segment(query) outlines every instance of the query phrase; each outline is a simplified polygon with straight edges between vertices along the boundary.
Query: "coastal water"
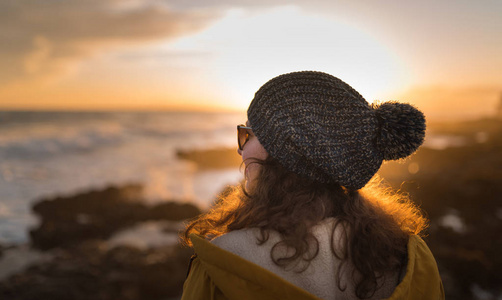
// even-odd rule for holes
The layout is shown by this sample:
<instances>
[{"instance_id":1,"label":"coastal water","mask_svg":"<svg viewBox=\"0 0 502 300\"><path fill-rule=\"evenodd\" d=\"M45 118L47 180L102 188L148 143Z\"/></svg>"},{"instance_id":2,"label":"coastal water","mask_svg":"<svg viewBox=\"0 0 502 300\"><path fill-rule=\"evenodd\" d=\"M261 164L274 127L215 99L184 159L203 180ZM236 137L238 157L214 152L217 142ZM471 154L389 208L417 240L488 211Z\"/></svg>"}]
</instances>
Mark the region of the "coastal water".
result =
<instances>
[{"instance_id":1,"label":"coastal water","mask_svg":"<svg viewBox=\"0 0 502 300\"><path fill-rule=\"evenodd\" d=\"M0 284L0 299L25 291L37 296L44 291L60 296L61 286L69 293L84 285L90 299L105 294L116 287L116 278L129 278L110 299L124 298L133 290L140 290L143 277L157 289L177 296L181 291L191 250L178 247L178 232L184 225L177 219L159 219L153 214L163 205L162 216L178 207L186 207L173 213L177 217L190 210L192 214L182 220L199 214L198 208L178 202L191 202L204 210L225 185L236 183L243 178L238 169L239 157L234 155L236 147L235 125L245 120L245 113L141 112L0 112ZM429 123L423 147L408 159L383 164L378 173L392 186L407 194L418 203L430 221L426 240L439 266L446 294L455 299L502 299L500 271L495 266L501 265L502 244L496 242L502 233L502 120L493 118L468 121ZM140 183L143 187L144 205L138 219L130 223L112 216L127 216L126 221L137 212L138 206L130 206L125 201L114 207L114 190L124 190L127 183ZM34 218L31 207L40 200L57 196L74 196L46 203L44 222ZM39 248L28 247L28 228L36 227ZM58 248L73 237L78 241L76 248ZM86 236L88 228L96 228L109 234ZM52 217L67 213L72 222L62 221ZM56 248L42 252L43 245ZM138 292L138 299L151 299ZM206 151L224 147L228 151ZM33 234L30 240L33 246L37 235ZM146 276L138 270L151 270ZM113 185L123 189L104 188ZM82 281L82 273L90 280Z\"/></svg>"},{"instance_id":2,"label":"coastal water","mask_svg":"<svg viewBox=\"0 0 502 300\"><path fill-rule=\"evenodd\" d=\"M178 150L202 150L223 147L236 147L235 125L245 121L245 113L154 112L0 112L0 244L25 243L28 239L26 230L38 222L31 212L31 205L42 198L69 195L83 191L130 183L143 184L145 201L154 203L169 200L190 201L201 207L207 206L216 194L227 184L236 184L243 175L236 169L223 169L201 170L193 163L178 158L176 154Z\"/></svg>"},{"instance_id":3,"label":"coastal water","mask_svg":"<svg viewBox=\"0 0 502 300\"><path fill-rule=\"evenodd\" d=\"M176 155L177 151L202 150L218 148L236 148L235 125L246 121L245 113L159 112L31 112L0 111L0 244L23 243L28 240L27 230L38 222L31 212L31 205L41 198L72 195L79 192L130 183L143 184L145 201L154 202L170 200L189 201L202 208L207 207L214 196L227 184L236 184L243 176L236 168L218 169L200 169L193 163L181 159ZM428 135L425 144L428 148L443 149L449 146L463 146L465 142L462 137Z\"/></svg>"}]
</instances>

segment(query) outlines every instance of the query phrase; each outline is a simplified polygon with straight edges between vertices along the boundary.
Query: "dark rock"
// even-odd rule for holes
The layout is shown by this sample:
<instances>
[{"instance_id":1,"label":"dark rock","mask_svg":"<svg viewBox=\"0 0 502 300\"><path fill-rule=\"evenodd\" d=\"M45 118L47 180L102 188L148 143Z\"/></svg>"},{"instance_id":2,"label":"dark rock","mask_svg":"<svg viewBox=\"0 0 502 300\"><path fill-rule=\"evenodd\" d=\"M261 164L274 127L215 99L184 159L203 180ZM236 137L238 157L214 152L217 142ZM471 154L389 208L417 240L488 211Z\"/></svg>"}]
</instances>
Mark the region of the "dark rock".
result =
<instances>
[{"instance_id":1,"label":"dark rock","mask_svg":"<svg viewBox=\"0 0 502 300\"><path fill-rule=\"evenodd\" d=\"M17 247L14 245L4 245L0 244L0 260L3 257L4 251Z\"/></svg>"},{"instance_id":2,"label":"dark rock","mask_svg":"<svg viewBox=\"0 0 502 300\"><path fill-rule=\"evenodd\" d=\"M200 214L201 212L197 207L191 204L185 203L169 202L161 203L149 209L145 213L144 220L166 220L179 221L192 218Z\"/></svg>"},{"instance_id":3,"label":"dark rock","mask_svg":"<svg viewBox=\"0 0 502 300\"><path fill-rule=\"evenodd\" d=\"M196 164L198 168L203 169L214 169L231 168L235 168L239 167L242 162L242 159L240 155L238 155L236 148L216 148L218 149L200 150L195 150L185 151L181 150L177 151L177 157L181 159L192 161Z\"/></svg>"},{"instance_id":4,"label":"dark rock","mask_svg":"<svg viewBox=\"0 0 502 300\"><path fill-rule=\"evenodd\" d=\"M151 220L160 220L179 221L197 216L200 212L198 208L190 204L175 202L162 203L155 206L146 206L141 197L141 185L131 185L122 188L110 187L100 191L92 191L68 197L59 197L52 199L41 200L33 206L33 210L41 219L40 226L30 231L32 245L39 249L45 250L56 247L65 247L90 239L106 239L119 230L133 225L139 222Z\"/></svg>"},{"instance_id":5,"label":"dark rock","mask_svg":"<svg viewBox=\"0 0 502 300\"><path fill-rule=\"evenodd\" d=\"M179 296L182 291L182 287L186 274L187 264L192 253L191 249L174 246L145 250L122 246L111 249L107 249L102 242L83 242L80 245L64 249L53 250L55 258L49 262L33 266L22 273L12 276L0 283L0 299L17 299L21 300L42 299L101 299L105 300L118 299L134 300L139 299L164 299Z\"/></svg>"}]
</instances>

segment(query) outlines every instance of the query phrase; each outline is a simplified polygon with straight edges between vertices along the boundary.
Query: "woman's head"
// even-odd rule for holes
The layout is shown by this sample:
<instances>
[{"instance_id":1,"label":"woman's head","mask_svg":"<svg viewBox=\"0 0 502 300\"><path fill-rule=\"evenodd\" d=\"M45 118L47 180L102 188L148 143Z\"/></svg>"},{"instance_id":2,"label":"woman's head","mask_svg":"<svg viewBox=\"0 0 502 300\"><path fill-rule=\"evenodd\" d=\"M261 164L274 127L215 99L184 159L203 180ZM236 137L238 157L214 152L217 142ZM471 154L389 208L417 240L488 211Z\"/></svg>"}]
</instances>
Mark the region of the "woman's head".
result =
<instances>
[{"instance_id":1,"label":"woman's head","mask_svg":"<svg viewBox=\"0 0 502 300\"><path fill-rule=\"evenodd\" d=\"M262 86L257 92L248 109L248 124L267 153L274 158L288 170L305 178L324 183L337 183L349 189L358 189L364 186L378 170L383 160L404 158L414 152L423 141L425 133L425 119L422 113L410 105L393 102L388 102L381 105L369 105L360 94L343 81L326 73L307 71L284 74L272 79Z\"/></svg>"}]
</instances>

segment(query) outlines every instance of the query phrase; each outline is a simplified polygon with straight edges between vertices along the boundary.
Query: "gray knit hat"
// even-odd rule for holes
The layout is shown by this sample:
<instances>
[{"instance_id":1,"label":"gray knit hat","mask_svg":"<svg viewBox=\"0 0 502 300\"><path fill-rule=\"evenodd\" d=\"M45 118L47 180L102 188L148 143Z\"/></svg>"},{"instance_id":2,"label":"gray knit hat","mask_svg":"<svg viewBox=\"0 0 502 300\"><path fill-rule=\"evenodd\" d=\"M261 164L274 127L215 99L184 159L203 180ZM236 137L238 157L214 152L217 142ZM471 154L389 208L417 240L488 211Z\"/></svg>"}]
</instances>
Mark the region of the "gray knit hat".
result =
<instances>
[{"instance_id":1,"label":"gray knit hat","mask_svg":"<svg viewBox=\"0 0 502 300\"><path fill-rule=\"evenodd\" d=\"M425 119L423 114L411 105L394 102L388 102L378 105L369 105L361 95L346 83L337 78L322 72L304 71L281 75L270 80L257 91L247 111L249 123L258 139L268 153L287 169L301 176L325 183L337 183L349 189L358 189L363 187L379 169L383 160L393 160L406 157L411 154L422 144L425 133Z\"/></svg>"}]
</instances>

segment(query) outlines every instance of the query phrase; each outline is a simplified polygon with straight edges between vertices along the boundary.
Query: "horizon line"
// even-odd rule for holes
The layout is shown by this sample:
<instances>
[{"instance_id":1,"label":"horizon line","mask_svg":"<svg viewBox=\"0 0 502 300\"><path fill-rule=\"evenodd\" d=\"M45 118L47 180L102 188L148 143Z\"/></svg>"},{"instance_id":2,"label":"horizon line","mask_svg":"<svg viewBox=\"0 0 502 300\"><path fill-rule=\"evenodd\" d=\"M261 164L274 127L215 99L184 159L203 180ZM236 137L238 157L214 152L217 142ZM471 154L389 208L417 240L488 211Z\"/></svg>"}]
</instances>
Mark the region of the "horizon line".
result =
<instances>
[{"instance_id":1,"label":"horizon line","mask_svg":"<svg viewBox=\"0 0 502 300\"><path fill-rule=\"evenodd\" d=\"M212 113L246 113L245 109L214 107L119 107L99 107L95 108L77 107L0 107L0 112L189 112Z\"/></svg>"}]
</instances>

